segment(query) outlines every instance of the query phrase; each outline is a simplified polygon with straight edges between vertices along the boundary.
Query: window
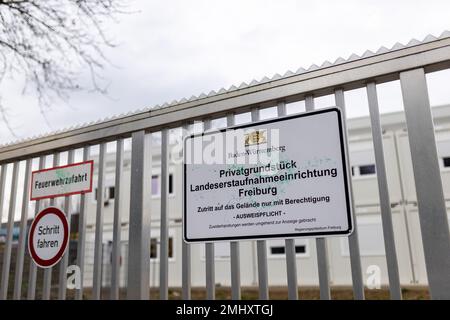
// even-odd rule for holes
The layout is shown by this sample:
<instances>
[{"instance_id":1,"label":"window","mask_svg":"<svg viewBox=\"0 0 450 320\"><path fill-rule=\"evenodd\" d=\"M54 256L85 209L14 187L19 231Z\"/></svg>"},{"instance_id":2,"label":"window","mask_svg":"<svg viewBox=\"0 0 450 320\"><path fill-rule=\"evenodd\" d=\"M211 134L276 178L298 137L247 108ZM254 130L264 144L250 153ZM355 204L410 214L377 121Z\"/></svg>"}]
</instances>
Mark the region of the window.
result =
<instances>
[{"instance_id":1,"label":"window","mask_svg":"<svg viewBox=\"0 0 450 320\"><path fill-rule=\"evenodd\" d=\"M157 257L157 239L155 238L151 238L150 251L150 258L152 259L156 259Z\"/></svg>"},{"instance_id":2,"label":"window","mask_svg":"<svg viewBox=\"0 0 450 320\"><path fill-rule=\"evenodd\" d=\"M285 254L285 247L283 246L274 246L270 248L271 252L271 254Z\"/></svg>"},{"instance_id":3,"label":"window","mask_svg":"<svg viewBox=\"0 0 450 320\"><path fill-rule=\"evenodd\" d=\"M115 197L115 186L109 186L104 189L104 195L103 195L105 200L114 199ZM94 192L95 201L97 201L98 193L97 195L98 188L96 188L95 187Z\"/></svg>"},{"instance_id":4,"label":"window","mask_svg":"<svg viewBox=\"0 0 450 320\"><path fill-rule=\"evenodd\" d=\"M296 245L295 248L295 253L298 254L305 254L306 252L306 246L304 245Z\"/></svg>"},{"instance_id":5,"label":"window","mask_svg":"<svg viewBox=\"0 0 450 320\"><path fill-rule=\"evenodd\" d=\"M363 165L359 166L359 171L361 176L364 175L368 175L375 174L375 165L373 164L369 165Z\"/></svg>"},{"instance_id":6,"label":"window","mask_svg":"<svg viewBox=\"0 0 450 320\"><path fill-rule=\"evenodd\" d=\"M109 192L108 197L110 199L114 199L115 197L115 186L110 186L108 189L108 194Z\"/></svg>"},{"instance_id":7,"label":"window","mask_svg":"<svg viewBox=\"0 0 450 320\"><path fill-rule=\"evenodd\" d=\"M272 256L273 255L284 255L285 253L285 247L283 246L273 246L270 248ZM296 245L295 248L295 253L298 254L305 254L306 252L306 246L304 245Z\"/></svg>"},{"instance_id":8,"label":"window","mask_svg":"<svg viewBox=\"0 0 450 320\"><path fill-rule=\"evenodd\" d=\"M152 196L158 197L161 193L160 186L160 175L152 175L151 190L152 188ZM174 193L173 186L173 174L170 173L169 176L168 183L169 195L171 195Z\"/></svg>"},{"instance_id":9,"label":"window","mask_svg":"<svg viewBox=\"0 0 450 320\"><path fill-rule=\"evenodd\" d=\"M168 188L169 190L169 194L173 194L173 175L171 174L169 174L169 184Z\"/></svg>"},{"instance_id":10,"label":"window","mask_svg":"<svg viewBox=\"0 0 450 320\"><path fill-rule=\"evenodd\" d=\"M155 260L160 256L160 239L155 237L151 237L150 248L150 259ZM173 237L169 237L168 246L168 258L173 258L174 256L174 244Z\"/></svg>"},{"instance_id":11,"label":"window","mask_svg":"<svg viewBox=\"0 0 450 320\"><path fill-rule=\"evenodd\" d=\"M272 258L281 258L285 257L286 251L285 244L283 240L270 240L268 243L268 256ZM308 241L309 240L301 239L296 239L295 242L295 251L296 255L300 257L303 256L309 256L309 253L307 249Z\"/></svg>"},{"instance_id":12,"label":"window","mask_svg":"<svg viewBox=\"0 0 450 320\"><path fill-rule=\"evenodd\" d=\"M171 237L169 237L169 243L168 252L168 256L169 258L173 258L173 238Z\"/></svg>"},{"instance_id":13,"label":"window","mask_svg":"<svg viewBox=\"0 0 450 320\"><path fill-rule=\"evenodd\" d=\"M443 166L446 167L450 167L450 157L443 157Z\"/></svg>"},{"instance_id":14,"label":"window","mask_svg":"<svg viewBox=\"0 0 450 320\"><path fill-rule=\"evenodd\" d=\"M351 166L351 175L354 177L366 176L375 175L376 173L376 169L375 164L368 164L364 165L357 165Z\"/></svg>"}]
</instances>

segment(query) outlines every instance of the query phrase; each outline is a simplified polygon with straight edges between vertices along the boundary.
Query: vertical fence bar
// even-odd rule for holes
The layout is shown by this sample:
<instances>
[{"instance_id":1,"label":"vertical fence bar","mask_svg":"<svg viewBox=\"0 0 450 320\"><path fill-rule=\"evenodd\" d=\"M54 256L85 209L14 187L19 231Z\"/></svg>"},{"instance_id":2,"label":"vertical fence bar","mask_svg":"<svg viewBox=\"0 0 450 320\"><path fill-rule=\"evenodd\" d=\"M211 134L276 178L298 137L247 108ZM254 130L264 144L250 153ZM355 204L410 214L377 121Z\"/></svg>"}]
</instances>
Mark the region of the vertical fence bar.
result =
<instances>
[{"instance_id":1,"label":"vertical fence bar","mask_svg":"<svg viewBox=\"0 0 450 320\"><path fill-rule=\"evenodd\" d=\"M318 266L319 276L320 298L322 300L331 300L330 286L329 277L329 271L328 252L326 238L316 238L316 246Z\"/></svg>"},{"instance_id":2,"label":"vertical fence bar","mask_svg":"<svg viewBox=\"0 0 450 320\"><path fill-rule=\"evenodd\" d=\"M151 163L151 158L147 159L149 148L144 130L132 133L131 179L130 196L130 210L128 266L128 279L127 298L144 300L149 298L150 253L150 212L145 212L145 204L148 197L149 189L145 189L149 182L151 174L147 172Z\"/></svg>"},{"instance_id":3,"label":"vertical fence bar","mask_svg":"<svg viewBox=\"0 0 450 320\"><path fill-rule=\"evenodd\" d=\"M183 241L182 248L182 299L185 300L190 300L191 298L191 268L190 257L191 249L189 244Z\"/></svg>"},{"instance_id":4,"label":"vertical fence bar","mask_svg":"<svg viewBox=\"0 0 450 320\"><path fill-rule=\"evenodd\" d=\"M24 185L22 202L21 215L19 237L18 242L16 262L14 288L13 299L18 301L21 297L21 293L23 274L23 268L25 253L25 247L27 235L26 234L27 230L28 212L30 192L30 181L31 175L32 159L30 158L26 160L24 181Z\"/></svg>"},{"instance_id":5,"label":"vertical fence bar","mask_svg":"<svg viewBox=\"0 0 450 320\"><path fill-rule=\"evenodd\" d=\"M353 233L348 237L349 243L350 259L352 276L354 300L362 300L365 298L364 291L364 285L363 280L358 236L357 223L352 184L351 175L348 175L349 186L351 199L351 207L354 225ZM347 156L347 167L350 167L350 163L348 147L348 141L347 137L348 135L346 121L346 110L344 92L342 89L335 89L335 98L336 104L342 111L344 135L345 137L345 153Z\"/></svg>"},{"instance_id":6,"label":"vertical fence bar","mask_svg":"<svg viewBox=\"0 0 450 320\"><path fill-rule=\"evenodd\" d=\"M80 269L80 288L76 289L75 298L77 300L82 300L83 298L84 269L85 249L86 227L87 197L85 193L80 195L80 208L78 224L78 231L77 254L77 259L76 259L78 266ZM87 146L83 148L83 161L87 161L90 156L89 152L91 147Z\"/></svg>"},{"instance_id":7,"label":"vertical fence bar","mask_svg":"<svg viewBox=\"0 0 450 320\"><path fill-rule=\"evenodd\" d=\"M376 168L380 202L381 215L382 219L384 241L388 271L390 294L391 299L401 300L402 296L399 276L398 263L397 259L392 217L388 187L386 170L384 158L383 143L382 130L381 126L376 87L375 82L369 82L366 87L368 99L371 122L373 141L374 147Z\"/></svg>"},{"instance_id":8,"label":"vertical fence bar","mask_svg":"<svg viewBox=\"0 0 450 320\"><path fill-rule=\"evenodd\" d=\"M394 141L394 145L396 161L396 167L398 174L398 178L400 182L399 187L400 187L401 203L401 207L404 220L405 224L406 237L408 246L409 262L411 272L412 276L412 283L417 283L417 280L415 268L413 254L410 228L410 225L408 217L408 210L406 207L405 185L405 181L403 177L403 172L400 160L399 143L399 139L398 132L393 134Z\"/></svg>"},{"instance_id":9,"label":"vertical fence bar","mask_svg":"<svg viewBox=\"0 0 450 320\"><path fill-rule=\"evenodd\" d=\"M120 273L120 267L121 255L120 251L121 233L121 224L122 220L121 218L122 186L121 188L123 174L124 152L124 139L119 138L116 143L116 160L114 194L114 211L113 234L112 261L111 289L110 296L111 300L115 300L119 299Z\"/></svg>"},{"instance_id":10,"label":"vertical fence bar","mask_svg":"<svg viewBox=\"0 0 450 320\"><path fill-rule=\"evenodd\" d=\"M412 162L418 203L420 225L430 292L432 299L450 299L450 240L448 220L441 178L435 137L433 120L430 105L424 69L420 68L400 73L400 79L405 111Z\"/></svg>"},{"instance_id":11,"label":"vertical fence bar","mask_svg":"<svg viewBox=\"0 0 450 320\"><path fill-rule=\"evenodd\" d=\"M104 192L105 187L104 183L105 177L106 151L107 147L107 143L105 142L100 144L98 168L97 200L96 213L95 241L94 246L94 257L93 280L93 286L92 299L97 300L101 299L102 280L101 273L102 275L103 260L102 254L103 240L103 226Z\"/></svg>"},{"instance_id":12,"label":"vertical fence bar","mask_svg":"<svg viewBox=\"0 0 450 320\"><path fill-rule=\"evenodd\" d=\"M6 178L8 165L7 164L3 164L1 167L0 184L0 226L2 225L3 209L6 187Z\"/></svg>"},{"instance_id":13,"label":"vertical fence bar","mask_svg":"<svg viewBox=\"0 0 450 320\"><path fill-rule=\"evenodd\" d=\"M8 166L8 164L3 164L1 167L0 186L0 228L2 227L3 213L3 208L5 201L4 202L6 195L6 181Z\"/></svg>"},{"instance_id":14,"label":"vertical fence bar","mask_svg":"<svg viewBox=\"0 0 450 320\"><path fill-rule=\"evenodd\" d=\"M214 243L205 243L205 253L206 275L206 282L207 300L215 300L215 248ZM205 119L203 123L203 130L206 131L211 129L211 119Z\"/></svg>"},{"instance_id":15,"label":"vertical fence bar","mask_svg":"<svg viewBox=\"0 0 450 320\"><path fill-rule=\"evenodd\" d=\"M191 249L190 245L184 241L182 241L182 299L187 300L191 300ZM183 146L183 160L184 158L184 154L187 150L184 150L184 138L188 135L189 125L187 122L182 128L182 140L181 142ZM184 209L185 198L184 190L182 193L182 204ZM184 186L184 174L182 174L182 186Z\"/></svg>"},{"instance_id":16,"label":"vertical fence bar","mask_svg":"<svg viewBox=\"0 0 450 320\"><path fill-rule=\"evenodd\" d=\"M51 296L51 290L52 274L53 268L46 268L44 271L43 291L42 295L42 299L45 300L49 300ZM53 156L53 167L55 167L59 165L60 157L60 153L56 152ZM56 202L56 198L51 198L50 201L50 206L55 206Z\"/></svg>"},{"instance_id":17,"label":"vertical fence bar","mask_svg":"<svg viewBox=\"0 0 450 320\"><path fill-rule=\"evenodd\" d=\"M169 182L168 164L169 160L169 129L165 128L161 130L161 200L160 245L160 300L168 300L168 240L169 242L168 233L168 204Z\"/></svg>"},{"instance_id":18,"label":"vertical fence bar","mask_svg":"<svg viewBox=\"0 0 450 320\"><path fill-rule=\"evenodd\" d=\"M327 244L325 238L316 238L316 244L317 258L319 279L320 295L320 300L330 300L331 298L329 276L329 266L327 250ZM305 111L314 111L314 97L311 95L307 95L305 98Z\"/></svg>"},{"instance_id":19,"label":"vertical fence bar","mask_svg":"<svg viewBox=\"0 0 450 320\"><path fill-rule=\"evenodd\" d=\"M259 293L259 300L268 300L269 298L268 278L267 257L267 248L265 240L257 240L257 249L258 271ZM251 118L252 122L256 122L260 120L260 116L258 108L251 108Z\"/></svg>"},{"instance_id":20,"label":"vertical fence bar","mask_svg":"<svg viewBox=\"0 0 450 320\"><path fill-rule=\"evenodd\" d=\"M30 261L29 277L28 284L27 296L27 300L35 300L36 286L37 268L36 264L32 261ZM42 155L39 159L39 170L42 170L45 166L45 161L46 157ZM37 200L36 202L35 200L35 215L39 214L41 201Z\"/></svg>"},{"instance_id":21,"label":"vertical fence bar","mask_svg":"<svg viewBox=\"0 0 450 320\"><path fill-rule=\"evenodd\" d=\"M259 292L259 300L268 300L269 298L268 280L267 259L267 249L265 240L257 240L257 250L258 270Z\"/></svg>"},{"instance_id":22,"label":"vertical fence bar","mask_svg":"<svg viewBox=\"0 0 450 320\"><path fill-rule=\"evenodd\" d=\"M295 246L295 239L286 239L285 242L286 266L287 270L288 296L288 300L298 300L298 294L297 271L296 257ZM285 102L280 101L277 106L277 112L279 117L287 115Z\"/></svg>"},{"instance_id":23,"label":"vertical fence bar","mask_svg":"<svg viewBox=\"0 0 450 320\"><path fill-rule=\"evenodd\" d=\"M59 276L58 299L61 300L66 300L67 275L67 270L69 255L70 250L66 250L59 264ZM69 228L69 232L71 232L70 228L71 224L71 208L70 204L71 200L71 196L65 196L64 203L64 211L66 215ZM68 158L67 163L70 164L74 163L74 150L70 150L68 153ZM70 233L68 238L70 239ZM70 246L70 241L69 242L69 248Z\"/></svg>"},{"instance_id":24,"label":"vertical fence bar","mask_svg":"<svg viewBox=\"0 0 450 320\"><path fill-rule=\"evenodd\" d=\"M241 300L241 290L240 267L240 246L238 241L230 241L230 257L231 279L231 298L234 300ZM227 115L227 127L235 126L235 115L232 113Z\"/></svg>"},{"instance_id":25,"label":"vertical fence bar","mask_svg":"<svg viewBox=\"0 0 450 320\"><path fill-rule=\"evenodd\" d=\"M286 239L285 242L286 264L287 271L288 291L288 300L297 300L298 298L297 274L296 265L295 239Z\"/></svg>"},{"instance_id":26,"label":"vertical fence bar","mask_svg":"<svg viewBox=\"0 0 450 320\"><path fill-rule=\"evenodd\" d=\"M241 287L240 272L240 247L238 241L231 241L230 244L230 253L231 275L231 298L234 300L241 300L241 290L240 285Z\"/></svg>"},{"instance_id":27,"label":"vertical fence bar","mask_svg":"<svg viewBox=\"0 0 450 320\"><path fill-rule=\"evenodd\" d=\"M0 290L0 299L4 300L7 298L9 279L11 256L13 235L14 219L16 205L18 174L20 162L16 161L13 166L13 172L11 186L11 191L10 198L8 219L7 226L7 232L6 241L4 249L3 257L2 280Z\"/></svg>"}]
</instances>

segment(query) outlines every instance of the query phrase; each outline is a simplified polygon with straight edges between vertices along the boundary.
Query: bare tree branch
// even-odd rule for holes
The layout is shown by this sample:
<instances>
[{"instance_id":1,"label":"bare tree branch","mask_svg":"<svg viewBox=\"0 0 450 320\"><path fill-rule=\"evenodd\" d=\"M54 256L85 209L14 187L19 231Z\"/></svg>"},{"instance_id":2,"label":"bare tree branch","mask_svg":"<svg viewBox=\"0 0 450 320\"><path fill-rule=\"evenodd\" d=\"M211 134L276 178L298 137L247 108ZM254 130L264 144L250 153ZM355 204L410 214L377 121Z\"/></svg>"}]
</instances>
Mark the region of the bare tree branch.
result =
<instances>
[{"instance_id":1,"label":"bare tree branch","mask_svg":"<svg viewBox=\"0 0 450 320\"><path fill-rule=\"evenodd\" d=\"M112 20L116 21L116 17L121 14L127 13L125 0L0 0L0 86L4 80L6 74L13 78L19 75L24 79L24 92L31 88L36 95L39 103L40 112L48 125L46 112L57 98L66 102L72 92L83 90L94 91L106 94L107 84L101 76L102 70L109 62L104 53L104 48L116 46L106 35L105 22ZM17 136L10 124L6 109L0 99L0 117L12 135ZM90 85L86 88L81 78L82 74L87 71L90 76Z\"/></svg>"}]
</instances>

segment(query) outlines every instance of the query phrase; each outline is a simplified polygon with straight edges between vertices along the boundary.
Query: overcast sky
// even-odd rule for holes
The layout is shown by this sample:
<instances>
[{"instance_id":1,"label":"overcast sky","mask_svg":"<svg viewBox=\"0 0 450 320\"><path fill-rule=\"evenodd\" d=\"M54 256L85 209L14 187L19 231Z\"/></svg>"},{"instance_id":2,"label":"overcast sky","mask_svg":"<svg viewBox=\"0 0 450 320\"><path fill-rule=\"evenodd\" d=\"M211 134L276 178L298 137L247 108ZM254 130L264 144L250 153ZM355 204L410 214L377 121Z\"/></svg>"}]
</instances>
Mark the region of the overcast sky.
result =
<instances>
[{"instance_id":1,"label":"overcast sky","mask_svg":"<svg viewBox=\"0 0 450 320\"><path fill-rule=\"evenodd\" d=\"M340 56L346 58L353 53L361 54L368 49L374 51L381 46L391 47L397 42L406 43L413 38L421 40L428 34L439 35L450 28L450 0L423 1L407 0L387 1L383 0L369 1L295 1L291 0L275 1L252 0L202 1L141 1L133 0L130 7L138 13L122 16L118 24L112 23L107 27L110 35L120 46L107 51L107 55L115 66L106 67L103 74L110 82L109 97L83 93L73 95L69 102L70 106L61 104L53 106L47 113L51 128L47 126L40 115L35 97L22 95L22 83L16 79L6 79L1 88L4 104L8 107L11 122L18 136L25 137L67 127L121 113L148 107L214 90L273 75L308 67L313 63L319 65L326 60L333 61ZM428 76L432 105L450 103L449 71ZM401 97L398 83L390 84L379 88L381 109L385 112L401 108ZM346 95L351 117L367 114L364 90ZM0 144L14 139L1 123L0 128ZM320 103L324 106L334 103L325 97Z\"/></svg>"}]
</instances>

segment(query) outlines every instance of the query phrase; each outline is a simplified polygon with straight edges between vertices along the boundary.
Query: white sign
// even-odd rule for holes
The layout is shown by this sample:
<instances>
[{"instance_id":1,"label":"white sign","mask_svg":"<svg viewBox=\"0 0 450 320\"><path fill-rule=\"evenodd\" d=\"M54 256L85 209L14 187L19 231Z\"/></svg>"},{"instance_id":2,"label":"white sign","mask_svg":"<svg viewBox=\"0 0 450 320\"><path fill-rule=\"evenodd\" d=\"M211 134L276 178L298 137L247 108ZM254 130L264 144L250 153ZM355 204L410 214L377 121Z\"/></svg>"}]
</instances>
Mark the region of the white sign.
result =
<instances>
[{"instance_id":1,"label":"white sign","mask_svg":"<svg viewBox=\"0 0 450 320\"><path fill-rule=\"evenodd\" d=\"M32 173L31 190L31 200L37 200L47 198L51 198L91 192L92 190L93 162L92 160L84 162L35 171Z\"/></svg>"},{"instance_id":2,"label":"white sign","mask_svg":"<svg viewBox=\"0 0 450 320\"><path fill-rule=\"evenodd\" d=\"M349 235L352 231L352 220L345 151L341 111L336 108L331 108L235 127L230 130L223 130L194 135L185 139L184 189L185 193L184 216L184 237L186 242L249 239L301 237L322 237L332 235Z\"/></svg>"},{"instance_id":3,"label":"white sign","mask_svg":"<svg viewBox=\"0 0 450 320\"><path fill-rule=\"evenodd\" d=\"M35 218L31 225L28 240L28 246L30 255L35 263L42 268L49 268L59 262L63 255L67 247L69 232L69 228L66 216L60 209L53 207L48 207L40 212Z\"/></svg>"}]
</instances>

